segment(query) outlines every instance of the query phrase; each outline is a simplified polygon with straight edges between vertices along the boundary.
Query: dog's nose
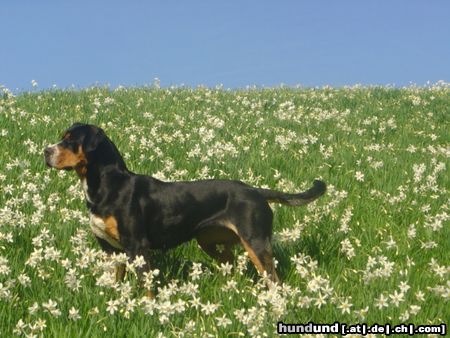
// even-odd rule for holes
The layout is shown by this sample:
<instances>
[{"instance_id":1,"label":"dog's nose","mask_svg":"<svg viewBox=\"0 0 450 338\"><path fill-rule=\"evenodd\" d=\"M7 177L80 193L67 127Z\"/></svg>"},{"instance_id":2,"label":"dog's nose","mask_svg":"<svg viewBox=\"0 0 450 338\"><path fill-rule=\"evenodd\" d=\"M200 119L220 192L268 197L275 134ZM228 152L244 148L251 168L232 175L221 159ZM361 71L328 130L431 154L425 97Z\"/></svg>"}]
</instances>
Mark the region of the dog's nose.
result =
<instances>
[{"instance_id":1,"label":"dog's nose","mask_svg":"<svg viewBox=\"0 0 450 338\"><path fill-rule=\"evenodd\" d=\"M54 151L55 150L51 147L48 147L44 149L44 158L45 162L48 167L52 167L51 162L51 160L50 160Z\"/></svg>"}]
</instances>

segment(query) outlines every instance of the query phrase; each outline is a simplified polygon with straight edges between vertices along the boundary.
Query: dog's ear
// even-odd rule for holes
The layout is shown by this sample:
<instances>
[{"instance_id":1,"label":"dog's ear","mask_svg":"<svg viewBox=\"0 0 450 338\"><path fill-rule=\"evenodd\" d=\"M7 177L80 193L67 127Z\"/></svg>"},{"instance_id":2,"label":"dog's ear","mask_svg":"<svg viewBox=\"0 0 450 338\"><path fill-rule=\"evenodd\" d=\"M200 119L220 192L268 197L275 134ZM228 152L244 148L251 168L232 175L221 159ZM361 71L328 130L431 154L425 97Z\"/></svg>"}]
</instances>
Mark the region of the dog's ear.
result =
<instances>
[{"instance_id":1,"label":"dog's ear","mask_svg":"<svg viewBox=\"0 0 450 338\"><path fill-rule=\"evenodd\" d=\"M75 122L67 129L63 132L60 138L63 139L67 134L72 132L74 130L81 127L85 126L87 125L79 122Z\"/></svg>"},{"instance_id":2,"label":"dog's ear","mask_svg":"<svg viewBox=\"0 0 450 338\"><path fill-rule=\"evenodd\" d=\"M98 145L103 142L106 138L106 136L104 132L101 128L91 125L87 127L89 128L89 129L85 138L83 146L83 149L85 153L91 152L97 149Z\"/></svg>"}]
</instances>

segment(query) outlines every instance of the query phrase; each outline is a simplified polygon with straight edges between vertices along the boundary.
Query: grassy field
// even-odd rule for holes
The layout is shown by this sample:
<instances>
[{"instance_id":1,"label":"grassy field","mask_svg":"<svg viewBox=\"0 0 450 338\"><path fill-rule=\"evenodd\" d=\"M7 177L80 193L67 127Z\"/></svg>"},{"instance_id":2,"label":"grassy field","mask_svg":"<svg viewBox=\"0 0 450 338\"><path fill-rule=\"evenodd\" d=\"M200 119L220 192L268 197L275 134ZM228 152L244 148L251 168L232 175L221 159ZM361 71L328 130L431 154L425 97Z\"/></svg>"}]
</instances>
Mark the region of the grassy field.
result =
<instances>
[{"instance_id":1,"label":"grassy field","mask_svg":"<svg viewBox=\"0 0 450 338\"><path fill-rule=\"evenodd\" d=\"M220 89L94 88L79 90L32 92L14 96L4 88L0 99L0 336L91 337L275 336L276 323L379 323L450 324L450 237L449 222L450 88L443 83L424 88L389 88L255 89L232 91ZM240 248L235 248L238 257L232 269L218 265L201 251L195 241L165 253L153 252L154 278L151 286L158 293L155 300L146 299L131 270L122 284L114 284L111 265L122 257L107 258L101 251L89 229L88 214L80 184L75 173L46 169L42 154L44 147L57 141L64 130L76 121L101 125L122 152L130 170L171 181L211 178L239 179L252 185L292 192L307 189L317 177L328 183L328 194L306 207L292 208L274 205L274 251L283 285L268 289Z\"/></svg>"}]
</instances>

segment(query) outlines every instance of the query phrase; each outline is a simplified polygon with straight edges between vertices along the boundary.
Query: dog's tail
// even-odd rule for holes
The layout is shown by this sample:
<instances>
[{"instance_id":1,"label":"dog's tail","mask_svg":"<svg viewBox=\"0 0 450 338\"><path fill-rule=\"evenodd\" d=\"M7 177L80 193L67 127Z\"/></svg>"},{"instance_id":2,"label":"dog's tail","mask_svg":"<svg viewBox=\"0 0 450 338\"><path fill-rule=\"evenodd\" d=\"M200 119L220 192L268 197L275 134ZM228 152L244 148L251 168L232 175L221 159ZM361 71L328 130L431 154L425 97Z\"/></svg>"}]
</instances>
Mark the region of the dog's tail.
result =
<instances>
[{"instance_id":1,"label":"dog's tail","mask_svg":"<svg viewBox=\"0 0 450 338\"><path fill-rule=\"evenodd\" d=\"M315 200L321 196L326 192L326 185L323 181L315 180L313 184L313 187L303 192L295 194L285 193L267 189L255 188L269 203L280 203L291 206L298 206L302 205L307 204Z\"/></svg>"}]
</instances>

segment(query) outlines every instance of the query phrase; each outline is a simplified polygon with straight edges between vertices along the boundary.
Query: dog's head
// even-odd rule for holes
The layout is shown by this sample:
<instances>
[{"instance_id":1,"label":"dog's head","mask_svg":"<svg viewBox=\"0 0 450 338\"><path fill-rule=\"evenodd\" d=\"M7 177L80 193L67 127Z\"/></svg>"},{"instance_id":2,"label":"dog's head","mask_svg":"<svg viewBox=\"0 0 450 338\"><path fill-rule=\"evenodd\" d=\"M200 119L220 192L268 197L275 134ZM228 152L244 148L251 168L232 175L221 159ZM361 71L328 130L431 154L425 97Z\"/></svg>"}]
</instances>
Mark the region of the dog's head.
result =
<instances>
[{"instance_id":1,"label":"dog's head","mask_svg":"<svg viewBox=\"0 0 450 338\"><path fill-rule=\"evenodd\" d=\"M82 167L88 165L89 154L96 150L97 148L106 138L105 134L101 128L92 125L76 123L64 132L60 142L48 147L44 151L44 156L46 164L50 167L58 169L64 169L69 170Z\"/></svg>"}]
</instances>

